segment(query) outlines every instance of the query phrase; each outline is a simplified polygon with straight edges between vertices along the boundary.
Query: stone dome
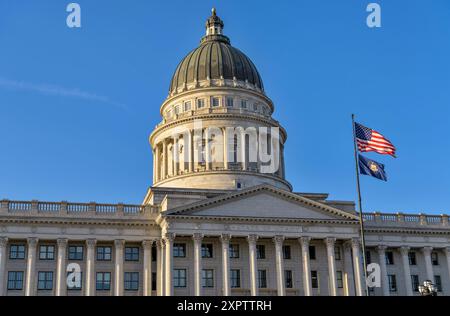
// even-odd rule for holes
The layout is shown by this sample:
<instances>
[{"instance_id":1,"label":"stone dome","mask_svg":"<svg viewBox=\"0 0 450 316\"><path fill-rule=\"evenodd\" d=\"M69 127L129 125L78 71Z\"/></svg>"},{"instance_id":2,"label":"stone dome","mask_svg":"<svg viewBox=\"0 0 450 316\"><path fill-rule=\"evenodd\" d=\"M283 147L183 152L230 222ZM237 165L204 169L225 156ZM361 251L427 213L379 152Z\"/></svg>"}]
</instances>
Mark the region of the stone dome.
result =
<instances>
[{"instance_id":1,"label":"stone dome","mask_svg":"<svg viewBox=\"0 0 450 316\"><path fill-rule=\"evenodd\" d=\"M223 22L216 14L213 8L213 13L206 23L207 33L202 39L199 47L190 52L179 64L172 78L169 93L173 95L179 92L202 86L201 83L206 81L210 86L226 86L230 85L247 87L262 92L264 91L262 79L258 71L253 63L245 54L235 47L231 46L229 38L222 34Z\"/></svg>"}]
</instances>

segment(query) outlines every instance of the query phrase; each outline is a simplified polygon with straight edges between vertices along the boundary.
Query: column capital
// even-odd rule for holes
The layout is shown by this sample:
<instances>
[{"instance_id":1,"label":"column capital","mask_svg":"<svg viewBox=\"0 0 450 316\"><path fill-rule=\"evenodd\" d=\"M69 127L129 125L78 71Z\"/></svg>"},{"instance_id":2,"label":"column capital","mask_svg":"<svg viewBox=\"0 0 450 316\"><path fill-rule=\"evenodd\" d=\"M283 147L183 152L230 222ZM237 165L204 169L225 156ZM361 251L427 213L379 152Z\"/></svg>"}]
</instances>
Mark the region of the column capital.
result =
<instances>
[{"instance_id":1,"label":"column capital","mask_svg":"<svg viewBox=\"0 0 450 316\"><path fill-rule=\"evenodd\" d=\"M6 247L8 240L8 238L6 237L0 237L0 247L4 248L5 247Z\"/></svg>"},{"instance_id":2,"label":"column capital","mask_svg":"<svg viewBox=\"0 0 450 316\"><path fill-rule=\"evenodd\" d=\"M303 236L298 239L302 247L309 247L310 241L311 241L311 237L307 236Z\"/></svg>"},{"instance_id":3,"label":"column capital","mask_svg":"<svg viewBox=\"0 0 450 316\"><path fill-rule=\"evenodd\" d=\"M329 247L334 248L336 240L336 238L332 237L326 237L325 239L325 243L327 247Z\"/></svg>"},{"instance_id":4,"label":"column capital","mask_svg":"<svg viewBox=\"0 0 450 316\"><path fill-rule=\"evenodd\" d=\"M403 256L407 256L410 250L410 247L408 246L402 246L400 247L400 251L402 255Z\"/></svg>"},{"instance_id":5,"label":"column capital","mask_svg":"<svg viewBox=\"0 0 450 316\"><path fill-rule=\"evenodd\" d=\"M173 242L176 236L176 234L174 233L166 233L164 236L164 240L167 242Z\"/></svg>"},{"instance_id":6,"label":"column capital","mask_svg":"<svg viewBox=\"0 0 450 316\"><path fill-rule=\"evenodd\" d=\"M283 241L284 243L285 237L281 235L277 235L273 237L273 242L277 245L282 245Z\"/></svg>"},{"instance_id":7,"label":"column capital","mask_svg":"<svg viewBox=\"0 0 450 316\"><path fill-rule=\"evenodd\" d=\"M351 241L352 248L356 248L357 246L359 249L361 242L360 244L360 239L358 238L352 238Z\"/></svg>"},{"instance_id":8,"label":"column capital","mask_svg":"<svg viewBox=\"0 0 450 316\"><path fill-rule=\"evenodd\" d=\"M450 246L444 248L444 252L450 255Z\"/></svg>"},{"instance_id":9,"label":"column capital","mask_svg":"<svg viewBox=\"0 0 450 316\"><path fill-rule=\"evenodd\" d=\"M144 249L152 249L150 248L154 245L152 244L156 241L154 239L150 239L148 240L144 240L142 241L142 245Z\"/></svg>"},{"instance_id":10,"label":"column capital","mask_svg":"<svg viewBox=\"0 0 450 316\"><path fill-rule=\"evenodd\" d=\"M194 233L192 237L195 242L201 242L203 240L204 236L202 233Z\"/></svg>"},{"instance_id":11,"label":"column capital","mask_svg":"<svg viewBox=\"0 0 450 316\"><path fill-rule=\"evenodd\" d=\"M119 240L115 240L114 243L115 247L119 249L123 249L125 244L125 240L121 240L123 239Z\"/></svg>"},{"instance_id":12,"label":"column capital","mask_svg":"<svg viewBox=\"0 0 450 316\"><path fill-rule=\"evenodd\" d=\"M38 242L38 238L32 237L34 238L28 238L27 241L29 247L36 247Z\"/></svg>"},{"instance_id":13,"label":"column capital","mask_svg":"<svg viewBox=\"0 0 450 316\"><path fill-rule=\"evenodd\" d=\"M87 239L86 242L87 247L90 248L94 248L97 242L97 240L95 239Z\"/></svg>"},{"instance_id":14,"label":"column capital","mask_svg":"<svg viewBox=\"0 0 450 316\"><path fill-rule=\"evenodd\" d=\"M378 245L377 247L377 251L380 253L384 253L388 247L385 245Z\"/></svg>"},{"instance_id":15,"label":"column capital","mask_svg":"<svg viewBox=\"0 0 450 316\"><path fill-rule=\"evenodd\" d=\"M257 235L253 234L249 235L248 234L247 239L250 244L255 244L257 241L259 237Z\"/></svg>"},{"instance_id":16,"label":"column capital","mask_svg":"<svg viewBox=\"0 0 450 316\"><path fill-rule=\"evenodd\" d=\"M433 249L434 248L430 246L426 246L422 248L422 252L426 255L430 255Z\"/></svg>"},{"instance_id":17,"label":"column capital","mask_svg":"<svg viewBox=\"0 0 450 316\"><path fill-rule=\"evenodd\" d=\"M57 242L58 247L63 248L61 247L66 247L68 243L68 239L63 238L59 238L58 237Z\"/></svg>"},{"instance_id":18,"label":"column capital","mask_svg":"<svg viewBox=\"0 0 450 316\"><path fill-rule=\"evenodd\" d=\"M221 238L222 243L229 243L231 238L231 235L229 234L222 234L220 238Z\"/></svg>"}]
</instances>

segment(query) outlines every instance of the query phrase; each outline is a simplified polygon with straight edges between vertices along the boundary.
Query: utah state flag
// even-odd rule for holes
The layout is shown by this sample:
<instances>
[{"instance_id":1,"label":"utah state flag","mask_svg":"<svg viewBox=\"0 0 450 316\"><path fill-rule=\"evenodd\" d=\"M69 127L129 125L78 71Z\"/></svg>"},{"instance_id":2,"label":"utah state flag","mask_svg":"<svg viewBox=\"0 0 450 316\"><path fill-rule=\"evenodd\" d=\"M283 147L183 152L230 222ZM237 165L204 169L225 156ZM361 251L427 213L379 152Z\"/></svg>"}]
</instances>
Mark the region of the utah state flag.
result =
<instances>
[{"instance_id":1,"label":"utah state flag","mask_svg":"<svg viewBox=\"0 0 450 316\"><path fill-rule=\"evenodd\" d=\"M385 181L387 181L387 177L384 169L384 165L373 160L371 160L359 154L359 164L360 174L368 175L379 179Z\"/></svg>"}]
</instances>

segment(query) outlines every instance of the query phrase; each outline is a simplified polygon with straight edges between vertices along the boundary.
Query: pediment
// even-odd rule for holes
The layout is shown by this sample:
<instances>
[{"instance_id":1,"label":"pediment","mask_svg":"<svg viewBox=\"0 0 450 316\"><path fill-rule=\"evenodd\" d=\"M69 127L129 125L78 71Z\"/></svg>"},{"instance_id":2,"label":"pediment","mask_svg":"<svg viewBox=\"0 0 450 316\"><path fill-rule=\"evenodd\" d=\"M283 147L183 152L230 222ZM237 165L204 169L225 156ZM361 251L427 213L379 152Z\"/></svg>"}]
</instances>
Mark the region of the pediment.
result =
<instances>
[{"instance_id":1,"label":"pediment","mask_svg":"<svg viewBox=\"0 0 450 316\"><path fill-rule=\"evenodd\" d=\"M352 214L306 198L290 192L266 185L262 185L235 193L228 194L167 211L166 215L171 216L183 215L188 216L215 217L269 218L286 219L325 220L357 220L358 218Z\"/></svg>"}]
</instances>

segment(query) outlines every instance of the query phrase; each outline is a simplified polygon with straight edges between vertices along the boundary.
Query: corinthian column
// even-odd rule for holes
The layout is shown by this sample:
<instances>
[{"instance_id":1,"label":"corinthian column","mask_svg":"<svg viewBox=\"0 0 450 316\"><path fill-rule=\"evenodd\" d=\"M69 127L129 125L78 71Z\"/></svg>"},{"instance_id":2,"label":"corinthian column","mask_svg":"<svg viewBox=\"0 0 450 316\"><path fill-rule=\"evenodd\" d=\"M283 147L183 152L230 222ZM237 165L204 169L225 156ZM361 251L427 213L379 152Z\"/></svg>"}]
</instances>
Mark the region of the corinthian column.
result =
<instances>
[{"instance_id":1,"label":"corinthian column","mask_svg":"<svg viewBox=\"0 0 450 316\"><path fill-rule=\"evenodd\" d=\"M379 245L377 248L378 253L379 257L379 261L381 273L381 281L383 296L390 296L389 286L388 279L386 263L386 255L385 250L386 252L387 247L383 245Z\"/></svg>"},{"instance_id":2,"label":"corinthian column","mask_svg":"<svg viewBox=\"0 0 450 316\"><path fill-rule=\"evenodd\" d=\"M124 270L123 272L124 254L124 249L125 241L123 240L115 240L114 245L115 243L115 262L114 295L117 296L123 296L123 278Z\"/></svg>"},{"instance_id":3,"label":"corinthian column","mask_svg":"<svg viewBox=\"0 0 450 316\"><path fill-rule=\"evenodd\" d=\"M425 247L421 249L424 257L426 270L427 279L434 283L434 274L431 259L431 253L433 248L431 247Z\"/></svg>"},{"instance_id":4,"label":"corinthian column","mask_svg":"<svg viewBox=\"0 0 450 316\"><path fill-rule=\"evenodd\" d=\"M284 269L283 250L282 252L284 237L282 236L275 236L273 239L275 246L276 271L277 286L277 290L278 296L285 296L285 288Z\"/></svg>"},{"instance_id":5,"label":"corinthian column","mask_svg":"<svg viewBox=\"0 0 450 316\"><path fill-rule=\"evenodd\" d=\"M144 240L142 243L143 248L144 252L143 259L143 296L151 296L152 292L152 252L153 240Z\"/></svg>"},{"instance_id":6,"label":"corinthian column","mask_svg":"<svg viewBox=\"0 0 450 316\"><path fill-rule=\"evenodd\" d=\"M173 242L175 238L175 234L171 233L167 233L165 239L165 254L166 260L165 264L166 264L165 284L166 296L173 296L173 284L172 279L173 265L172 252L173 246Z\"/></svg>"},{"instance_id":7,"label":"corinthian column","mask_svg":"<svg viewBox=\"0 0 450 316\"><path fill-rule=\"evenodd\" d=\"M58 296L65 296L66 294L67 287L66 282L66 252L68 240L66 239L57 239L57 245L58 249L57 256L57 260L56 283L56 288L55 295Z\"/></svg>"},{"instance_id":8,"label":"corinthian column","mask_svg":"<svg viewBox=\"0 0 450 316\"><path fill-rule=\"evenodd\" d=\"M357 296L363 296L365 291L363 287L363 277L364 279L363 273L361 268L362 266L361 262L360 249L360 244L359 239L355 238L354 237L351 241L352 245L353 261L355 278L355 282L356 292Z\"/></svg>"},{"instance_id":9,"label":"corinthian column","mask_svg":"<svg viewBox=\"0 0 450 316\"><path fill-rule=\"evenodd\" d=\"M86 264L86 271L85 282L86 286L85 295L88 296L94 296L95 294L95 275L94 277L95 271L94 273L95 267L95 250L96 240L94 239L88 239L86 242L87 247Z\"/></svg>"},{"instance_id":10,"label":"corinthian column","mask_svg":"<svg viewBox=\"0 0 450 316\"><path fill-rule=\"evenodd\" d=\"M402 262L404 274L406 293L407 296L413 296L413 292L412 285L410 268L408 254L409 254L410 248L406 246L402 246L400 249L401 254L402 258Z\"/></svg>"},{"instance_id":11,"label":"corinthian column","mask_svg":"<svg viewBox=\"0 0 450 316\"><path fill-rule=\"evenodd\" d=\"M312 296L312 286L311 279L310 264L309 249L310 237L301 237L299 240L301 246L302 254L303 271L304 291L304 295L307 296Z\"/></svg>"},{"instance_id":12,"label":"corinthian column","mask_svg":"<svg viewBox=\"0 0 450 316\"><path fill-rule=\"evenodd\" d=\"M444 250L446 258L447 264L448 274L450 278L450 247L446 247Z\"/></svg>"},{"instance_id":13,"label":"corinthian column","mask_svg":"<svg viewBox=\"0 0 450 316\"><path fill-rule=\"evenodd\" d=\"M329 283L330 295L333 296L337 296L336 276L335 259L335 253L334 251L336 238L327 238L325 239L327 251L328 269L329 279Z\"/></svg>"},{"instance_id":14,"label":"corinthian column","mask_svg":"<svg viewBox=\"0 0 450 316\"><path fill-rule=\"evenodd\" d=\"M222 268L223 290L223 296L229 296L231 293L230 281L229 276L229 249L230 235L226 234L221 235L222 249Z\"/></svg>"},{"instance_id":15,"label":"corinthian column","mask_svg":"<svg viewBox=\"0 0 450 316\"><path fill-rule=\"evenodd\" d=\"M258 295L257 274L257 267L256 246L256 242L258 238L258 236L254 235L249 235L247 239L248 240L249 252L250 275L250 288L251 296L256 296Z\"/></svg>"},{"instance_id":16,"label":"corinthian column","mask_svg":"<svg viewBox=\"0 0 450 316\"><path fill-rule=\"evenodd\" d=\"M157 243L157 256L158 264L157 262L158 269L157 274L158 284L157 295L160 296L164 296L165 294L165 241L164 239L160 239Z\"/></svg>"},{"instance_id":17,"label":"corinthian column","mask_svg":"<svg viewBox=\"0 0 450 316\"><path fill-rule=\"evenodd\" d=\"M203 235L199 233L195 233L193 236L194 248L194 295L197 296L201 296L201 276L202 266L201 259L202 261L201 254L201 244L203 237Z\"/></svg>"},{"instance_id":18,"label":"corinthian column","mask_svg":"<svg viewBox=\"0 0 450 316\"><path fill-rule=\"evenodd\" d=\"M4 237L0 237L0 296L5 296L5 288L6 260L6 256L7 250L6 252L7 246L8 238Z\"/></svg>"},{"instance_id":19,"label":"corinthian column","mask_svg":"<svg viewBox=\"0 0 450 316\"><path fill-rule=\"evenodd\" d=\"M37 247L38 239L36 238L29 238L28 241L28 249L27 262L26 281L25 296L34 296L35 294L35 268Z\"/></svg>"}]
</instances>

